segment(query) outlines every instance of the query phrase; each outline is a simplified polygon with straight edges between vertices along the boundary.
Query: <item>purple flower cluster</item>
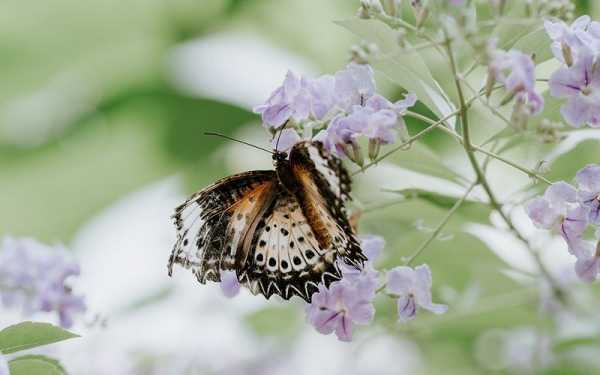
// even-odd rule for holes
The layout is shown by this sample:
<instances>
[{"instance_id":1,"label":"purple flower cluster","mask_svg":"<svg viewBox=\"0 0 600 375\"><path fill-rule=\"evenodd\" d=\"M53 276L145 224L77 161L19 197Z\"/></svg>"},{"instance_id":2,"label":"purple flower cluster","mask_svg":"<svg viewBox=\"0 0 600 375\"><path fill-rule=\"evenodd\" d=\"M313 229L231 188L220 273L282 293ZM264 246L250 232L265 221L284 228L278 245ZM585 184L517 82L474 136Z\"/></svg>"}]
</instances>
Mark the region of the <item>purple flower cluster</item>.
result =
<instances>
[{"instance_id":1,"label":"purple flower cluster","mask_svg":"<svg viewBox=\"0 0 600 375\"><path fill-rule=\"evenodd\" d=\"M359 137L368 138L370 145L369 157L376 158L380 145L393 143L397 140L398 132L406 132L402 116L407 109L415 104L417 96L410 94L403 100L393 103L376 93L376 87L372 68L368 65L350 63L346 68L332 75L324 75L314 79L298 76L291 72L287 74L283 84L274 91L265 103L254 108L255 112L261 114L263 123L269 129L276 133L273 139L273 147L281 151L285 151L302 139L296 129L308 126L321 130L314 139L322 142L329 151L340 157L346 156L359 164L363 161L358 142ZM285 128L281 134L277 133L281 128Z\"/></svg>"},{"instance_id":2,"label":"purple flower cluster","mask_svg":"<svg viewBox=\"0 0 600 375\"><path fill-rule=\"evenodd\" d=\"M545 21L545 28L552 41L552 50L555 57L565 65L552 74L549 82L550 94L555 97L566 99L566 103L561 107L561 114L568 124L575 127L586 125L593 127L600 127L600 74L597 63L600 50L600 23L591 21L590 16L581 16L569 26L561 21Z\"/></svg>"},{"instance_id":3,"label":"purple flower cluster","mask_svg":"<svg viewBox=\"0 0 600 375\"><path fill-rule=\"evenodd\" d=\"M490 62L488 66L488 73L489 77L488 86L490 90L495 82L499 82L503 84L508 92L508 96L503 100L503 104L514 98L516 102L515 107L523 115L527 117L540 113L544 105L543 97L535 91L535 65L531 57L517 50L504 51L496 48L496 40L491 40L488 46L488 54L490 58Z\"/></svg>"},{"instance_id":4,"label":"purple flower cluster","mask_svg":"<svg viewBox=\"0 0 600 375\"><path fill-rule=\"evenodd\" d=\"M375 312L373 301L377 293L380 274L373 266L373 262L380 254L385 244L383 238L376 236L366 236L361 239L361 246L368 260L361 270L343 263L339 264L343 276L341 280L333 283L327 288L321 284L317 293L313 294L311 303L306 306L306 313L308 321L322 334L329 334L334 332L341 341L351 341L353 323L362 324L369 324L373 319ZM386 292L397 299L399 321L403 322L413 319L419 306L438 314L446 312L448 306L432 303L431 293L432 279L428 265L421 265L413 269L409 267L396 267L387 273Z\"/></svg>"},{"instance_id":5,"label":"purple flower cluster","mask_svg":"<svg viewBox=\"0 0 600 375\"><path fill-rule=\"evenodd\" d=\"M543 197L536 198L527 205L526 209L529 216L535 225L540 228L554 231L560 234L565 240L571 253L578 259L574 269L581 279L591 282L597 278L600 267L600 165L588 165L578 172L576 176L577 188L565 182L558 182L551 185L546 191ZM596 228L596 241L590 242L584 238L584 234L590 225Z\"/></svg>"},{"instance_id":6,"label":"purple flower cluster","mask_svg":"<svg viewBox=\"0 0 600 375\"><path fill-rule=\"evenodd\" d=\"M71 277L78 276L80 272L79 265L72 260L64 247L60 246L48 246L27 238L21 239L5 238L0 249L0 300L5 307L20 306L25 314L30 314L38 311L58 313L60 325L67 328L72 326L74 315L85 312L86 308L82 297L73 294L71 289L67 282Z\"/></svg>"}]
</instances>

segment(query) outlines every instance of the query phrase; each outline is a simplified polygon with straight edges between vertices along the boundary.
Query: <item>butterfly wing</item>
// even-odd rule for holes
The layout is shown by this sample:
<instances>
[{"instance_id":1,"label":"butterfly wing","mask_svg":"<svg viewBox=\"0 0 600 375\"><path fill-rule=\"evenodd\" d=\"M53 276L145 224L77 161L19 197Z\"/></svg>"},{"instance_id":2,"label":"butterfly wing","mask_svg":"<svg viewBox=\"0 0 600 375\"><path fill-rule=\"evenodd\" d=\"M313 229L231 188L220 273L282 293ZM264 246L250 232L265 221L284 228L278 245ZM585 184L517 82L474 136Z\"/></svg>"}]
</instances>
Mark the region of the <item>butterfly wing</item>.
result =
<instances>
[{"instance_id":1,"label":"butterfly wing","mask_svg":"<svg viewBox=\"0 0 600 375\"><path fill-rule=\"evenodd\" d=\"M276 197L258 225L253 235L250 253L254 255L247 260L246 264L239 277L240 281L244 284L255 294L263 294L267 299L276 294L287 300L295 295L299 296L309 302L312 295L318 288L318 283L329 283L340 278L339 268L335 262L335 255L332 249L327 249L320 246L314 232L303 213L298 199L281 185Z\"/></svg>"},{"instance_id":2,"label":"butterfly wing","mask_svg":"<svg viewBox=\"0 0 600 375\"><path fill-rule=\"evenodd\" d=\"M220 281L220 270L233 268L244 264L250 248L248 234L253 232L264 213L272 204L278 183L275 171L250 171L225 178L196 193L176 209L174 219L177 230L177 239L169 260L168 269L171 276L174 264L179 264L186 268L190 268L200 282L211 281Z\"/></svg>"},{"instance_id":3,"label":"butterfly wing","mask_svg":"<svg viewBox=\"0 0 600 375\"><path fill-rule=\"evenodd\" d=\"M300 186L296 193L298 200L301 204L301 208L314 232L320 246L325 249L330 249L346 263L357 267L361 267L366 258L362 253L359 243L351 226L348 219L345 204L350 198L351 183L349 175L340 160L330 155L319 142L302 142L295 145L290 152L290 164L292 172Z\"/></svg>"}]
</instances>

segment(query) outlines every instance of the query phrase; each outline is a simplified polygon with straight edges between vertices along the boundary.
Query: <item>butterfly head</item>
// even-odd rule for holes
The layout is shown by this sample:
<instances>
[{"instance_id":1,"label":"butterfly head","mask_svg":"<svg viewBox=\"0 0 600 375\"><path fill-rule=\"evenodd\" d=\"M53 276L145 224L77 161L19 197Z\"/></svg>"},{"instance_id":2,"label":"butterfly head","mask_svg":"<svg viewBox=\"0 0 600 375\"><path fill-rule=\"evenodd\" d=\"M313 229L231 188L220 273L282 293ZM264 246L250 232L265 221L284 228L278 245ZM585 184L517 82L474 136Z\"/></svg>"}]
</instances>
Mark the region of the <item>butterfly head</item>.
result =
<instances>
[{"instance_id":1,"label":"butterfly head","mask_svg":"<svg viewBox=\"0 0 600 375\"><path fill-rule=\"evenodd\" d=\"M272 154L272 158L275 165L276 166L285 163L287 160L288 156L287 152L286 152L277 151Z\"/></svg>"}]
</instances>

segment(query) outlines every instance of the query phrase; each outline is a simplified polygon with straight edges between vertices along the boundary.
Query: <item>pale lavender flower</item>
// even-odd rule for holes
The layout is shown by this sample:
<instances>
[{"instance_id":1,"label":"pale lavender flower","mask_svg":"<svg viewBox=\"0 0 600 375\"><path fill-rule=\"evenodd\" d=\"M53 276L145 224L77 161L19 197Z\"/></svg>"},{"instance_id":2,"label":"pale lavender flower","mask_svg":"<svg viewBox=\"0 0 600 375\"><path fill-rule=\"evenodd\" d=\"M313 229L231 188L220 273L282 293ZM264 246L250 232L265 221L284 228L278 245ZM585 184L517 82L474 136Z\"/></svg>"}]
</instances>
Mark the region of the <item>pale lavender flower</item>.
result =
<instances>
[{"instance_id":1,"label":"pale lavender flower","mask_svg":"<svg viewBox=\"0 0 600 375\"><path fill-rule=\"evenodd\" d=\"M588 165L577 173L576 178L579 187L578 194L578 198L581 205L587 208L589 214L588 219L591 224L600 225L600 165Z\"/></svg>"},{"instance_id":2,"label":"pale lavender flower","mask_svg":"<svg viewBox=\"0 0 600 375\"><path fill-rule=\"evenodd\" d=\"M578 241L574 247L576 251L577 260L575 264L575 271L579 278L587 282L592 282L596 280L600 271L600 229L597 234L597 238L595 242L582 240Z\"/></svg>"},{"instance_id":3,"label":"pale lavender flower","mask_svg":"<svg viewBox=\"0 0 600 375\"><path fill-rule=\"evenodd\" d=\"M391 102L386 98L378 94L376 94L371 97L366 101L365 106L375 111L385 110L383 109L391 110L395 112L399 115L403 115L406 111L410 107L414 106L417 100L417 96L413 93L408 93L404 99L399 100L394 103Z\"/></svg>"},{"instance_id":4,"label":"pale lavender flower","mask_svg":"<svg viewBox=\"0 0 600 375\"><path fill-rule=\"evenodd\" d=\"M4 356L0 352L0 375L10 375L9 369L8 362Z\"/></svg>"},{"instance_id":5,"label":"pale lavender flower","mask_svg":"<svg viewBox=\"0 0 600 375\"><path fill-rule=\"evenodd\" d=\"M495 48L495 40L491 40L488 46L488 50L491 60L488 67L488 73L494 80L502 83L511 95L515 95L520 103L526 105L522 107L527 109L527 115L534 115L539 113L543 109L544 101L542 96L535 91L535 65L531 57L517 50L503 51Z\"/></svg>"},{"instance_id":6,"label":"pale lavender flower","mask_svg":"<svg viewBox=\"0 0 600 375\"><path fill-rule=\"evenodd\" d=\"M238 295L240 290L240 285L235 271L231 271L227 270L228 271L222 271L220 275L221 279L220 286L223 294L228 298L232 298Z\"/></svg>"},{"instance_id":7,"label":"pale lavender flower","mask_svg":"<svg viewBox=\"0 0 600 375\"><path fill-rule=\"evenodd\" d=\"M592 33L588 32L592 25L591 19L588 15L583 15L575 20L570 26L560 20L545 20L544 25L547 33L552 40L551 49L556 59L570 66L577 62L582 49L597 48L598 42Z\"/></svg>"},{"instance_id":8,"label":"pale lavender flower","mask_svg":"<svg viewBox=\"0 0 600 375\"><path fill-rule=\"evenodd\" d=\"M552 96L567 99L566 104L561 107L561 113L567 122L574 127L580 127L585 124L595 127L600 127L600 74L594 57L589 50L582 53L580 58L576 64L569 68L564 67L554 72L549 81L550 92Z\"/></svg>"},{"instance_id":9,"label":"pale lavender flower","mask_svg":"<svg viewBox=\"0 0 600 375\"><path fill-rule=\"evenodd\" d=\"M325 334L335 333L339 340L344 341L352 341L352 333L353 323L362 324L368 324L372 321L375 311L372 301L372 297L370 293L366 293L355 286L348 283L336 283L331 284L328 288L321 284L318 291L312 297L312 302L306 306L306 311L307 319L320 333Z\"/></svg>"},{"instance_id":10,"label":"pale lavender flower","mask_svg":"<svg viewBox=\"0 0 600 375\"><path fill-rule=\"evenodd\" d=\"M340 71L335 74L335 92L337 99L337 105L343 110L347 112L351 110L354 105L364 105L369 98L375 93L375 82L372 68L368 65L363 65L354 63L350 63L344 70Z\"/></svg>"},{"instance_id":11,"label":"pale lavender flower","mask_svg":"<svg viewBox=\"0 0 600 375\"><path fill-rule=\"evenodd\" d=\"M317 120L322 120L334 115L336 107L336 78L330 75L324 75L309 82L309 90L311 97L311 115Z\"/></svg>"},{"instance_id":12,"label":"pale lavender flower","mask_svg":"<svg viewBox=\"0 0 600 375\"><path fill-rule=\"evenodd\" d=\"M302 140L302 139L296 130L292 128L286 128L281 131L275 134L272 141L272 148L277 151L285 152L291 149L294 145Z\"/></svg>"},{"instance_id":13,"label":"pale lavender flower","mask_svg":"<svg viewBox=\"0 0 600 375\"><path fill-rule=\"evenodd\" d=\"M414 319L416 315L418 306L437 314L445 313L448 310L446 305L433 303L431 294L432 280L430 269L427 265L420 265L414 269L404 266L394 268L387 273L387 282L386 289L387 293L394 295L398 297L397 304L398 315L399 321L404 322Z\"/></svg>"},{"instance_id":14,"label":"pale lavender flower","mask_svg":"<svg viewBox=\"0 0 600 375\"><path fill-rule=\"evenodd\" d=\"M354 154L354 150L358 145L356 139L360 136L364 126L363 122L356 121L355 118L350 118L342 116L336 116L330 123L327 129L321 130L314 138L315 141L320 141L329 152L341 158L347 156L352 159Z\"/></svg>"},{"instance_id":15,"label":"pale lavender flower","mask_svg":"<svg viewBox=\"0 0 600 375\"><path fill-rule=\"evenodd\" d=\"M311 105L311 101L307 79L296 75L289 70L281 87L278 87L271 95L265 104L255 107L254 112L262 115L262 120L267 127L277 128L281 127L285 122L291 118L297 121L301 121L309 117Z\"/></svg>"},{"instance_id":16,"label":"pale lavender flower","mask_svg":"<svg viewBox=\"0 0 600 375\"><path fill-rule=\"evenodd\" d=\"M375 235L366 235L360 237L360 242L363 253L368 259L371 262L375 261L379 257L382 252L385 245L385 241L383 237Z\"/></svg>"},{"instance_id":17,"label":"pale lavender flower","mask_svg":"<svg viewBox=\"0 0 600 375\"><path fill-rule=\"evenodd\" d=\"M569 184L561 181L553 184L547 189L543 197L534 198L526 207L527 213L536 227L556 231L565 239L571 250L573 246L581 237L587 225L587 210L579 205L577 199L577 192L575 188Z\"/></svg>"},{"instance_id":18,"label":"pale lavender flower","mask_svg":"<svg viewBox=\"0 0 600 375\"><path fill-rule=\"evenodd\" d=\"M6 307L20 306L25 314L30 314L37 311L54 312L58 314L61 326L69 328L73 323L73 316L86 311L82 296L73 295L71 288L68 284L69 279L79 275L80 271L78 264L73 261L66 250L61 246L46 246L32 239L14 239L6 237L3 242L0 254L0 294L2 302Z\"/></svg>"}]
</instances>

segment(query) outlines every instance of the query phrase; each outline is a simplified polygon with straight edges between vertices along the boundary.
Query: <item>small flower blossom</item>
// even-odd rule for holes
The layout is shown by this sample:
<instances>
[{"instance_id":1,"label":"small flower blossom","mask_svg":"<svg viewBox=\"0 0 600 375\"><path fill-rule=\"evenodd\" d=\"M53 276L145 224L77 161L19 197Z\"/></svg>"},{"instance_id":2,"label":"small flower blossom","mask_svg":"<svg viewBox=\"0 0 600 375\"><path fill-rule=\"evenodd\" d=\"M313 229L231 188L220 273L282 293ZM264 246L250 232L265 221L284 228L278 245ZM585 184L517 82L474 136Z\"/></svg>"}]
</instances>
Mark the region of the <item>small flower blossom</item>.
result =
<instances>
[{"instance_id":1,"label":"small flower blossom","mask_svg":"<svg viewBox=\"0 0 600 375\"><path fill-rule=\"evenodd\" d=\"M228 298L232 298L238 295L240 291L240 285L235 271L222 271L220 275L221 279L220 286L223 294Z\"/></svg>"},{"instance_id":2,"label":"small flower blossom","mask_svg":"<svg viewBox=\"0 0 600 375\"><path fill-rule=\"evenodd\" d=\"M576 64L569 68L563 67L552 74L549 82L550 92L552 96L567 99L566 104L561 107L561 113L565 120L571 125L575 127L580 127L585 124L594 127L600 127L600 72L593 56L590 51L586 51L581 57Z\"/></svg>"},{"instance_id":3,"label":"small flower blossom","mask_svg":"<svg viewBox=\"0 0 600 375\"><path fill-rule=\"evenodd\" d=\"M2 303L7 307L20 305L26 315L37 311L54 312L58 314L61 326L68 328L73 324L73 316L86 311L82 297L74 295L70 287L66 284L68 279L79 275L80 271L77 263L73 262L65 249L60 246L50 247L31 239L19 239L5 238L0 253L0 295Z\"/></svg>"},{"instance_id":4,"label":"small flower blossom","mask_svg":"<svg viewBox=\"0 0 600 375\"><path fill-rule=\"evenodd\" d=\"M302 140L302 139L296 130L291 128L286 128L279 132L274 135L272 142L272 148L277 151L284 152L289 151L294 145Z\"/></svg>"},{"instance_id":5,"label":"small flower blossom","mask_svg":"<svg viewBox=\"0 0 600 375\"><path fill-rule=\"evenodd\" d=\"M543 229L554 230L559 233L564 238L571 248L581 237L587 225L587 211L577 204L577 192L574 187L565 182L558 182L551 185L546 191L543 197L536 198L527 205L526 210L528 215L536 226Z\"/></svg>"},{"instance_id":6,"label":"small flower blossom","mask_svg":"<svg viewBox=\"0 0 600 375\"><path fill-rule=\"evenodd\" d=\"M551 48L555 58L569 66L573 65L578 59L580 51L584 48L593 48L599 44L595 39L593 33L589 32L592 25L597 23L591 21L591 17L584 15L575 20L570 26L559 20L547 20L543 23L547 33L552 40Z\"/></svg>"},{"instance_id":7,"label":"small flower blossom","mask_svg":"<svg viewBox=\"0 0 600 375\"><path fill-rule=\"evenodd\" d=\"M588 165L577 173L576 178L579 187L578 196L580 204L588 210L588 219L591 224L596 225L600 225L600 165Z\"/></svg>"},{"instance_id":8,"label":"small flower blossom","mask_svg":"<svg viewBox=\"0 0 600 375\"><path fill-rule=\"evenodd\" d=\"M375 82L372 68L368 65L350 63L344 70L340 71L335 74L335 93L337 97L337 103L340 108L346 112L350 111L353 106L358 105L363 106L366 102L375 92Z\"/></svg>"},{"instance_id":9,"label":"small flower blossom","mask_svg":"<svg viewBox=\"0 0 600 375\"><path fill-rule=\"evenodd\" d=\"M405 266L397 267L389 271L387 275L387 282L386 291L398 297L397 303L398 317L401 322L405 322L415 318L418 307L426 309L436 314L441 314L447 311L447 305L432 303L432 297L431 293L432 281L430 269L427 265L420 265L414 269Z\"/></svg>"},{"instance_id":10,"label":"small flower blossom","mask_svg":"<svg viewBox=\"0 0 600 375\"><path fill-rule=\"evenodd\" d=\"M371 262L375 261L380 255L385 245L385 241L383 237L375 235L364 235L366 236L361 236L360 240L361 246L363 253L368 259Z\"/></svg>"},{"instance_id":11,"label":"small flower blossom","mask_svg":"<svg viewBox=\"0 0 600 375\"><path fill-rule=\"evenodd\" d=\"M292 72L288 70L284 83L273 92L265 104L255 107L254 112L262 115L262 120L268 126L276 129L282 126L285 122L291 118L297 121L303 120L307 118L310 112L311 100L308 87L308 83L305 78L297 76Z\"/></svg>"},{"instance_id":12,"label":"small flower blossom","mask_svg":"<svg viewBox=\"0 0 600 375\"><path fill-rule=\"evenodd\" d=\"M313 294L311 303L306 306L307 319L320 333L325 334L335 333L339 340L344 341L351 341L353 323L362 324L367 324L372 321L375 311L371 301L372 297L370 291L364 291L354 285L347 283L340 283L336 282L331 284L327 289L323 284L319 285L319 291Z\"/></svg>"},{"instance_id":13,"label":"small flower blossom","mask_svg":"<svg viewBox=\"0 0 600 375\"><path fill-rule=\"evenodd\" d=\"M506 102L516 96L517 100L517 105L521 106L527 115L535 115L542 111L544 103L543 97L535 91L535 65L531 57L517 50L511 50L507 52L495 48L495 40L491 40L488 46L488 50L491 60L488 69L488 73L491 80L488 84L488 91L493 85L494 81L502 82L510 95L502 103Z\"/></svg>"},{"instance_id":14,"label":"small flower blossom","mask_svg":"<svg viewBox=\"0 0 600 375\"><path fill-rule=\"evenodd\" d=\"M581 240L575 245L577 260L575 264L575 271L581 280L591 283L596 280L600 271L600 229L597 233L597 240L594 242Z\"/></svg>"}]
</instances>

